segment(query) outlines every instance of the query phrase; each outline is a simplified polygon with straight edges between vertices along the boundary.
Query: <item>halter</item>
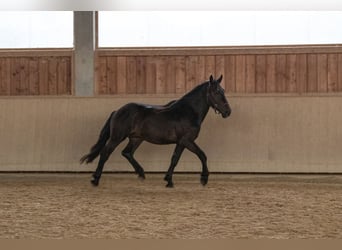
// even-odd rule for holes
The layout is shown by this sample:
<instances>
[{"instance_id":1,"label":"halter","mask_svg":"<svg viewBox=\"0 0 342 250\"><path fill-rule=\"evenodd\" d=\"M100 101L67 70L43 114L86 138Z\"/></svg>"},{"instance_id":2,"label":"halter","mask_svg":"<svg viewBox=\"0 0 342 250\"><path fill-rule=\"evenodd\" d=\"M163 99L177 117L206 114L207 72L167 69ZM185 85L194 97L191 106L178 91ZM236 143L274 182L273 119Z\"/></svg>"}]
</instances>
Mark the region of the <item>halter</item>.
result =
<instances>
[{"instance_id":1,"label":"halter","mask_svg":"<svg viewBox=\"0 0 342 250\"><path fill-rule=\"evenodd\" d=\"M221 114L221 112L217 109L218 105L217 103L214 103L210 100L209 95L210 97L209 91L210 85L210 81L209 84L207 88L207 92L206 94L207 100L207 104L213 108L215 113L217 114Z\"/></svg>"}]
</instances>

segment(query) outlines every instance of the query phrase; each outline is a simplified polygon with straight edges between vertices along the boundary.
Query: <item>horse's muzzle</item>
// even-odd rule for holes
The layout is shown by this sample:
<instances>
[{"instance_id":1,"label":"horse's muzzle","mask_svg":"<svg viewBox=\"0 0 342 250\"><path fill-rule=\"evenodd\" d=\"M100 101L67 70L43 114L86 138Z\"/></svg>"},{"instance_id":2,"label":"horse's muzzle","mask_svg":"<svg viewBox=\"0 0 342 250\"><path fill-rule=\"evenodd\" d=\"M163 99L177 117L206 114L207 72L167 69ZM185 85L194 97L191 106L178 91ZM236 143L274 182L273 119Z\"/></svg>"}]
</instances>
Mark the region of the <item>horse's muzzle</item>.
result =
<instances>
[{"instance_id":1,"label":"horse's muzzle","mask_svg":"<svg viewBox=\"0 0 342 250\"><path fill-rule=\"evenodd\" d=\"M231 114L231 109L230 109L226 111L221 113L222 117L225 118L229 117Z\"/></svg>"}]
</instances>

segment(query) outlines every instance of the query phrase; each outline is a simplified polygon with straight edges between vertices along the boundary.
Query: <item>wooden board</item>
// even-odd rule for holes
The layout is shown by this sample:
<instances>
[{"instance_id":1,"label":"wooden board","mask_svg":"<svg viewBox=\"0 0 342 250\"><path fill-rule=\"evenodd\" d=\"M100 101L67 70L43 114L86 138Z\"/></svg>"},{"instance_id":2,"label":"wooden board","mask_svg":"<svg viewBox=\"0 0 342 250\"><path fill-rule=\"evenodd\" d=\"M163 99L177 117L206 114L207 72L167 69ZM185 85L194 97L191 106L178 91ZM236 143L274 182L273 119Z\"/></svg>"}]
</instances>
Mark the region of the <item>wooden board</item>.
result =
<instances>
[{"instance_id":1,"label":"wooden board","mask_svg":"<svg viewBox=\"0 0 342 250\"><path fill-rule=\"evenodd\" d=\"M107 81L107 58L105 57L99 57L98 60L96 70L96 77L97 85L96 92L99 94L108 94Z\"/></svg>"},{"instance_id":2,"label":"wooden board","mask_svg":"<svg viewBox=\"0 0 342 250\"><path fill-rule=\"evenodd\" d=\"M126 72L127 81L126 92L127 90L126 94L133 94L137 93L137 80L136 76L137 68L137 64L136 57L127 57Z\"/></svg>"},{"instance_id":3,"label":"wooden board","mask_svg":"<svg viewBox=\"0 0 342 250\"><path fill-rule=\"evenodd\" d=\"M37 60L32 59L30 60L29 61L29 94L32 95L38 95L39 93L39 61ZM61 68L59 71L61 75L58 77L61 83L63 80L63 85L66 85L67 83L67 79L62 75L64 72ZM65 71L67 66L65 65L66 66L62 68L64 69L65 67Z\"/></svg>"},{"instance_id":4,"label":"wooden board","mask_svg":"<svg viewBox=\"0 0 342 250\"><path fill-rule=\"evenodd\" d=\"M342 54L338 54L338 64L337 62L338 66L337 66L338 68L338 82L337 91L340 92L342 91Z\"/></svg>"},{"instance_id":5,"label":"wooden board","mask_svg":"<svg viewBox=\"0 0 342 250\"><path fill-rule=\"evenodd\" d=\"M235 56L233 55L229 55L225 56L225 69L224 73L225 81L225 85L221 84L225 89L228 93L232 93L236 92L236 80L235 71L236 73L235 66L236 68Z\"/></svg>"},{"instance_id":6,"label":"wooden board","mask_svg":"<svg viewBox=\"0 0 342 250\"><path fill-rule=\"evenodd\" d=\"M159 94L163 94L167 93L167 87L166 83L167 79L167 57L162 56L164 57L160 57L157 59L156 70L156 93Z\"/></svg>"},{"instance_id":7,"label":"wooden board","mask_svg":"<svg viewBox=\"0 0 342 250\"><path fill-rule=\"evenodd\" d=\"M48 93L51 95L57 95L57 62L54 60L49 60L48 63Z\"/></svg>"},{"instance_id":8,"label":"wooden board","mask_svg":"<svg viewBox=\"0 0 342 250\"><path fill-rule=\"evenodd\" d=\"M195 87L197 83L196 82L196 74L197 58L199 57L195 56L187 56L186 59L186 79L185 88L186 92L189 91Z\"/></svg>"},{"instance_id":9,"label":"wooden board","mask_svg":"<svg viewBox=\"0 0 342 250\"><path fill-rule=\"evenodd\" d=\"M244 55L237 55L236 58L236 68L235 66L236 72L236 93L245 93L246 91L246 56Z\"/></svg>"},{"instance_id":10,"label":"wooden board","mask_svg":"<svg viewBox=\"0 0 342 250\"><path fill-rule=\"evenodd\" d=\"M216 73L215 56L206 56L205 59L205 65L204 72L205 70L204 76L205 80L208 80L210 76L211 75L212 75L216 78L217 78L221 75Z\"/></svg>"},{"instance_id":11,"label":"wooden board","mask_svg":"<svg viewBox=\"0 0 342 250\"><path fill-rule=\"evenodd\" d=\"M276 92L281 93L286 93L286 55L281 54L276 56Z\"/></svg>"},{"instance_id":12,"label":"wooden board","mask_svg":"<svg viewBox=\"0 0 342 250\"><path fill-rule=\"evenodd\" d=\"M297 91L297 76L296 72L297 68L296 69L297 63L297 55L293 54L290 54L286 56L286 93L296 93Z\"/></svg>"},{"instance_id":13,"label":"wooden board","mask_svg":"<svg viewBox=\"0 0 342 250\"><path fill-rule=\"evenodd\" d=\"M246 92L249 93L255 93L256 91L256 78L255 80L256 72L256 56L254 55L247 55L246 58Z\"/></svg>"},{"instance_id":14,"label":"wooden board","mask_svg":"<svg viewBox=\"0 0 342 250\"><path fill-rule=\"evenodd\" d=\"M126 93L127 81L127 57L123 57L119 56L118 58L117 56L117 93L120 94L124 94Z\"/></svg>"},{"instance_id":15,"label":"wooden board","mask_svg":"<svg viewBox=\"0 0 342 250\"><path fill-rule=\"evenodd\" d=\"M175 59L175 91L177 94L181 94L185 93L186 89L186 84L185 86L186 78L186 61L184 56L177 56Z\"/></svg>"},{"instance_id":16,"label":"wooden board","mask_svg":"<svg viewBox=\"0 0 342 250\"><path fill-rule=\"evenodd\" d=\"M306 93L307 91L308 79L307 60L307 55L305 54L299 54L297 55L296 70L297 88L298 93Z\"/></svg>"},{"instance_id":17,"label":"wooden board","mask_svg":"<svg viewBox=\"0 0 342 250\"><path fill-rule=\"evenodd\" d=\"M256 93L265 93L266 91L266 55L257 55L256 58L256 85L255 89Z\"/></svg>"},{"instance_id":18,"label":"wooden board","mask_svg":"<svg viewBox=\"0 0 342 250\"><path fill-rule=\"evenodd\" d=\"M308 57L308 78L307 91L310 93L314 92L318 92L318 82L317 63L317 54L309 54Z\"/></svg>"},{"instance_id":19,"label":"wooden board","mask_svg":"<svg viewBox=\"0 0 342 250\"><path fill-rule=\"evenodd\" d=\"M117 57L107 57L107 93L110 94L116 94L117 92Z\"/></svg>"},{"instance_id":20,"label":"wooden board","mask_svg":"<svg viewBox=\"0 0 342 250\"><path fill-rule=\"evenodd\" d=\"M266 88L265 92L268 93L274 93L277 91L277 87L276 68L276 55L267 55L266 58Z\"/></svg>"},{"instance_id":21,"label":"wooden board","mask_svg":"<svg viewBox=\"0 0 342 250\"><path fill-rule=\"evenodd\" d=\"M226 83L225 66L225 57L221 55L217 55L216 57L215 55L215 74L217 77L221 75L223 75L223 79L221 83L221 84L225 89Z\"/></svg>"},{"instance_id":22,"label":"wooden board","mask_svg":"<svg viewBox=\"0 0 342 250\"><path fill-rule=\"evenodd\" d=\"M0 95L10 95L11 73L11 62L9 58L0 58Z\"/></svg>"},{"instance_id":23,"label":"wooden board","mask_svg":"<svg viewBox=\"0 0 342 250\"><path fill-rule=\"evenodd\" d=\"M318 92L323 93L328 91L328 65L327 54L318 54L317 57L317 76Z\"/></svg>"},{"instance_id":24,"label":"wooden board","mask_svg":"<svg viewBox=\"0 0 342 250\"><path fill-rule=\"evenodd\" d=\"M338 89L338 55L336 54L329 54L328 57L328 69L327 73L328 73L327 77L328 77L327 81L328 87L327 85L328 92L336 92Z\"/></svg>"}]
</instances>

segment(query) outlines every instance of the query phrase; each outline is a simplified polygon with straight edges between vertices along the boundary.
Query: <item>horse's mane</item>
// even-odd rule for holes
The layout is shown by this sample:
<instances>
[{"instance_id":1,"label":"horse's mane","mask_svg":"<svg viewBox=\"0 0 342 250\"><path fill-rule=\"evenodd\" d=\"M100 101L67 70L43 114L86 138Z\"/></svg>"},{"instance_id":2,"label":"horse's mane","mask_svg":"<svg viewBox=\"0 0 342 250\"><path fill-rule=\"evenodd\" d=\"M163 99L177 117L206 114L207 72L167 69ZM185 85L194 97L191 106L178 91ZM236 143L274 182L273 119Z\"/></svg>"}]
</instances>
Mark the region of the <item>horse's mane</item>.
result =
<instances>
[{"instance_id":1,"label":"horse's mane","mask_svg":"<svg viewBox=\"0 0 342 250\"><path fill-rule=\"evenodd\" d=\"M157 113L171 110L179 103L189 98L192 98L193 95L197 94L197 92L201 91L204 86L209 82L207 81L196 86L191 90L184 95L179 99L178 100L169 102L166 106L160 109L154 111L158 112Z\"/></svg>"},{"instance_id":2,"label":"horse's mane","mask_svg":"<svg viewBox=\"0 0 342 250\"><path fill-rule=\"evenodd\" d=\"M188 97L190 97L195 94L203 88L203 86L207 84L209 82L207 81L204 82L196 86L190 91L187 93L182 97L180 99Z\"/></svg>"}]
</instances>

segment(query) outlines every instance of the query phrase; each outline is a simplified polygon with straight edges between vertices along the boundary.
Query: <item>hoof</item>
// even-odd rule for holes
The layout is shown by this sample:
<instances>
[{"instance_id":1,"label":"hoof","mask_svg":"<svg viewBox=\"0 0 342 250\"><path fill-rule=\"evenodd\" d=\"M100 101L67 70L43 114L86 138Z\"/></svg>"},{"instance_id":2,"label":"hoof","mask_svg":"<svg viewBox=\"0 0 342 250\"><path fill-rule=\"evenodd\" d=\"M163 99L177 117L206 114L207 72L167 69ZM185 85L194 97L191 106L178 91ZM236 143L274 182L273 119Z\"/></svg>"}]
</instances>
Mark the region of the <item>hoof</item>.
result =
<instances>
[{"instance_id":1,"label":"hoof","mask_svg":"<svg viewBox=\"0 0 342 250\"><path fill-rule=\"evenodd\" d=\"M91 180L92 185L96 187L97 186L99 185L99 181L100 180L95 179Z\"/></svg>"},{"instance_id":2,"label":"hoof","mask_svg":"<svg viewBox=\"0 0 342 250\"><path fill-rule=\"evenodd\" d=\"M169 183L165 186L168 188L173 188L174 186L174 184L173 183Z\"/></svg>"},{"instance_id":3,"label":"hoof","mask_svg":"<svg viewBox=\"0 0 342 250\"><path fill-rule=\"evenodd\" d=\"M203 186L207 185L208 181L208 176L201 176L201 183Z\"/></svg>"},{"instance_id":4,"label":"hoof","mask_svg":"<svg viewBox=\"0 0 342 250\"><path fill-rule=\"evenodd\" d=\"M138 178L139 179L142 181L146 179L145 175L143 175L145 174L141 175L139 173Z\"/></svg>"}]
</instances>

